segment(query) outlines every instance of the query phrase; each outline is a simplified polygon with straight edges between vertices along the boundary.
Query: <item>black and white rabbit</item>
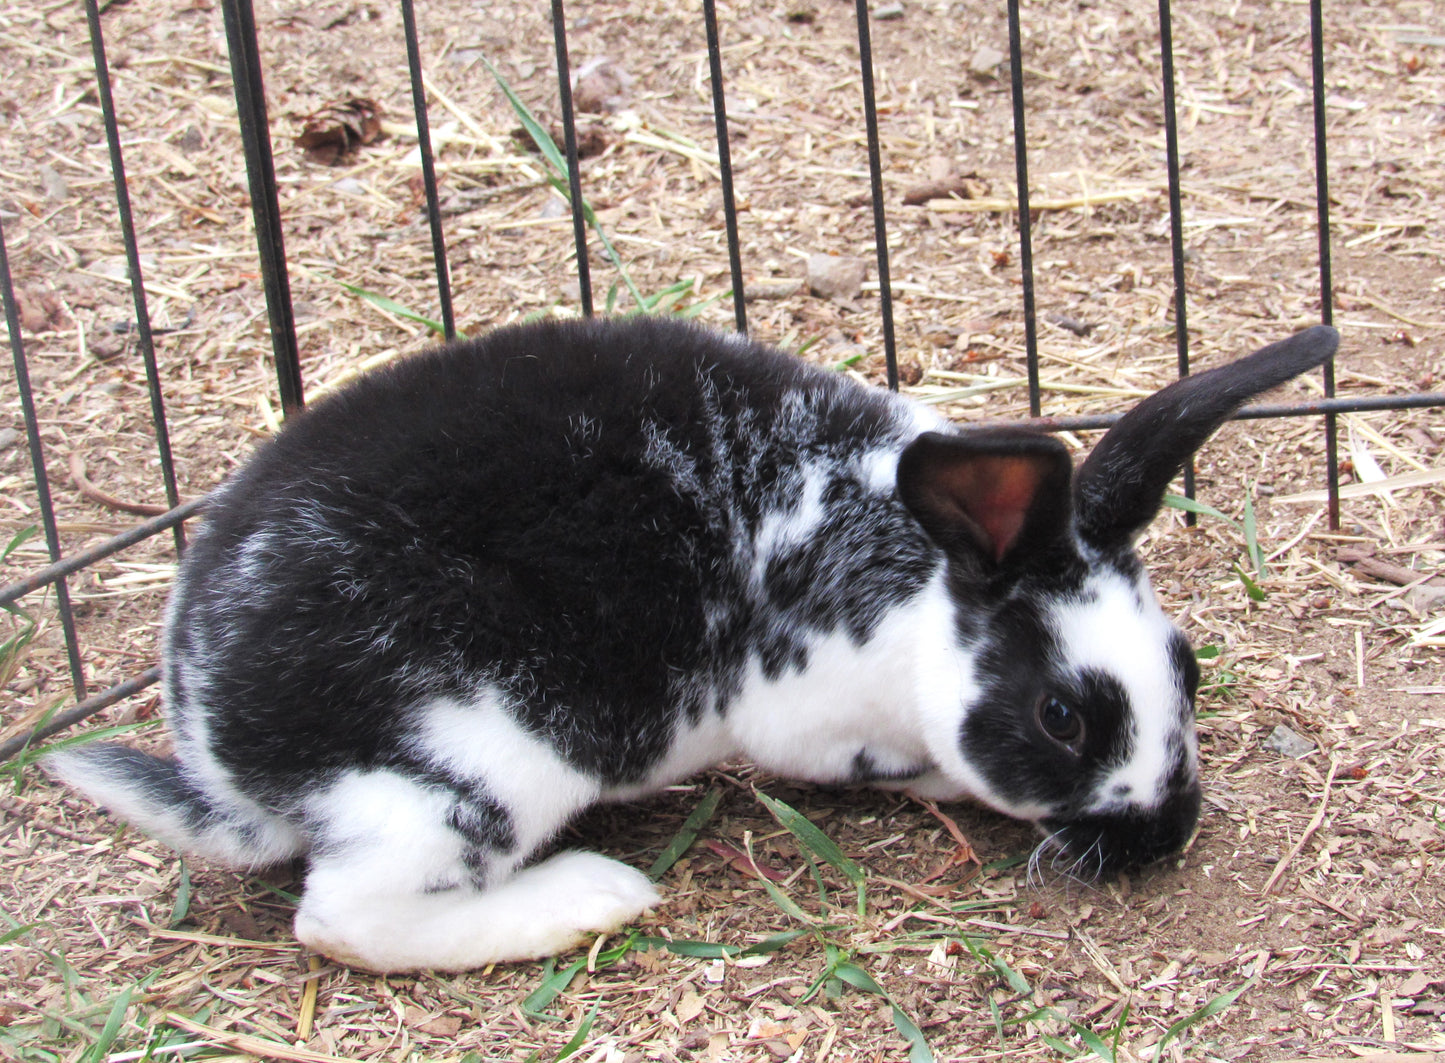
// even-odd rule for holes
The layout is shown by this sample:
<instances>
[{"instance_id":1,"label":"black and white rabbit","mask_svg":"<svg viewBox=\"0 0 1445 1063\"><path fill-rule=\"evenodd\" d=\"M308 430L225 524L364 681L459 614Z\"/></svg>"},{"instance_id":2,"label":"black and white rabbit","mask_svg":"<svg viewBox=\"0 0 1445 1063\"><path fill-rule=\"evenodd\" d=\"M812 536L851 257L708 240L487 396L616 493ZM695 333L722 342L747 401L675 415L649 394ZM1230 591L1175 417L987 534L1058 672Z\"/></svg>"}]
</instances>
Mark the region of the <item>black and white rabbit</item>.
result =
<instances>
[{"instance_id":1,"label":"black and white rabbit","mask_svg":"<svg viewBox=\"0 0 1445 1063\"><path fill-rule=\"evenodd\" d=\"M970 797L1037 824L1091 872L1146 862L1178 850L1193 832L1200 803L1192 713L1198 672L1188 644L1159 608L1130 542L1153 517L1181 464L1241 402L1327 360L1339 341L1335 330L1317 326L1240 361L1178 382L1140 403L1105 436L1076 474L1061 441L1029 430L957 431L927 408L748 341L657 318L530 324L426 353L369 375L296 417L220 490L181 566L165 622L164 689L178 759L98 743L50 757L50 771L172 846L239 868L305 855L310 865L294 928L301 942L336 959L377 970L460 969L553 953L634 918L659 898L644 874L592 852L564 851L533 862L571 817L598 801L632 799L731 757L817 783L879 783L942 798Z\"/></svg>"}]
</instances>

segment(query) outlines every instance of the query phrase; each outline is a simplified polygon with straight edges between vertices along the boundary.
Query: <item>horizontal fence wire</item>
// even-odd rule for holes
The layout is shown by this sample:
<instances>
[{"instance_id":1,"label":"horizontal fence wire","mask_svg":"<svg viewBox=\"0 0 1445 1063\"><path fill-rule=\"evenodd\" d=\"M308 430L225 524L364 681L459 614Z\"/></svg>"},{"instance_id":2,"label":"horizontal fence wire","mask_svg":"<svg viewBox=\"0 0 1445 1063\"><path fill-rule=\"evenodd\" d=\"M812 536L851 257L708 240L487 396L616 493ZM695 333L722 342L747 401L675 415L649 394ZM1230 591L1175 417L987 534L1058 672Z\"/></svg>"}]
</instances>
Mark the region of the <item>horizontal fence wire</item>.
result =
<instances>
[{"instance_id":1,"label":"horizontal fence wire","mask_svg":"<svg viewBox=\"0 0 1445 1063\"><path fill-rule=\"evenodd\" d=\"M180 549L182 522L204 510L207 497L178 504L164 406L125 177L106 67L97 0L85 0L96 67L97 91L106 118L116 195L136 311L136 326L150 390L157 442L171 510L68 557L62 555L1 220L0 225L0 284L50 565L0 589L0 606L12 607L27 595L51 586L64 635L76 704L45 719L41 725L0 745L3 760L154 684L161 677L158 665L96 694L88 694L67 578L154 535L172 532ZM222 0L266 306L282 408L289 414L302 408L304 397L284 246L283 219L272 159L258 42L251 0ZM1019 259L1031 419L1021 422L1046 431L1083 431L1109 428L1122 414L1042 417L1029 198L1023 47L1019 1L1008 0L1007 11L1018 214ZM897 388L897 361L871 32L866 0L857 0L857 25L879 285L879 302L889 386ZM1169 0L1158 0L1174 288L1175 335L1180 374L1188 373L1187 284L1173 63L1172 20ZM1338 397L1332 367L1326 364L1324 398L1305 403L1248 405L1234 415L1241 420L1323 416L1325 422L1331 523L1338 523L1337 414L1445 407L1445 393ZM450 278L427 115L427 88L412 0L400 0L444 335L456 335ZM724 85L723 55L714 0L704 0L703 11L736 327L746 332L745 296ZM582 312L593 313L586 210L582 191L563 0L551 0L558 83ZM1321 309L1324 324L1333 321L1322 0L1309 0Z\"/></svg>"}]
</instances>

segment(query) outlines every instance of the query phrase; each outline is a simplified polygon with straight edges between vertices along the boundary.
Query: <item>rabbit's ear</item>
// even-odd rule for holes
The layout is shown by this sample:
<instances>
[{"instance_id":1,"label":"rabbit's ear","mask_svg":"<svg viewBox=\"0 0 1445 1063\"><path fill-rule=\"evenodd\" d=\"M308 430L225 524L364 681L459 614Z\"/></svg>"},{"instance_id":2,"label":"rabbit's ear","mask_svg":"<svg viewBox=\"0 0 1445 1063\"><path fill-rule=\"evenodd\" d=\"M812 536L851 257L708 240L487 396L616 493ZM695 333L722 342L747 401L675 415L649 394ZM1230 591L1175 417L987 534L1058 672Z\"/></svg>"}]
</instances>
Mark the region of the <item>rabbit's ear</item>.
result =
<instances>
[{"instance_id":1,"label":"rabbit's ear","mask_svg":"<svg viewBox=\"0 0 1445 1063\"><path fill-rule=\"evenodd\" d=\"M1069 523L1069 482L1072 466L1066 449L1057 439L1032 432L1004 430L948 435L928 431L909 444L900 457L897 476L899 496L930 536L952 557L963 552L999 565L1018 559L1068 533Z\"/></svg>"},{"instance_id":2,"label":"rabbit's ear","mask_svg":"<svg viewBox=\"0 0 1445 1063\"><path fill-rule=\"evenodd\" d=\"M1147 398L1123 416L1098 443L1075 477L1075 511L1079 535L1086 543L1105 550L1127 545L1153 518L1162 504L1164 492L1189 458L1232 413L1247 400L1327 361L1338 347L1339 333L1327 326L1317 326L1266 347L1241 360L1182 379Z\"/></svg>"}]
</instances>

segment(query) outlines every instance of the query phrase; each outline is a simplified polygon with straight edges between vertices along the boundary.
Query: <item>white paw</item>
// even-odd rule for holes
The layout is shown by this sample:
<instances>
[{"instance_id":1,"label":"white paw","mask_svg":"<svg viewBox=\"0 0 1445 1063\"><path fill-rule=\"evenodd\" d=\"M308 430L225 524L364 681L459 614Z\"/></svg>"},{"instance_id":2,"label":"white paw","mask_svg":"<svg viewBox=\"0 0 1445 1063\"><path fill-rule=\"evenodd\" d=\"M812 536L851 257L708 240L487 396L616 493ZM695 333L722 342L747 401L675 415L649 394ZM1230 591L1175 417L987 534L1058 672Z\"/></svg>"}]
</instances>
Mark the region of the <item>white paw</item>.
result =
<instances>
[{"instance_id":1,"label":"white paw","mask_svg":"<svg viewBox=\"0 0 1445 1063\"><path fill-rule=\"evenodd\" d=\"M578 931L605 932L613 930L636 918L659 901L661 895L645 874L627 865L592 852L568 851L559 854L523 874L546 871L549 886L561 892L559 907L572 915L570 920Z\"/></svg>"},{"instance_id":2,"label":"white paw","mask_svg":"<svg viewBox=\"0 0 1445 1063\"><path fill-rule=\"evenodd\" d=\"M354 967L379 971L466 970L492 963L548 957L581 944L595 933L612 931L633 920L660 898L647 876L619 862L589 852L563 852L479 893L464 888L436 893L367 891L348 875L313 875L295 920L296 937L312 949Z\"/></svg>"}]
</instances>

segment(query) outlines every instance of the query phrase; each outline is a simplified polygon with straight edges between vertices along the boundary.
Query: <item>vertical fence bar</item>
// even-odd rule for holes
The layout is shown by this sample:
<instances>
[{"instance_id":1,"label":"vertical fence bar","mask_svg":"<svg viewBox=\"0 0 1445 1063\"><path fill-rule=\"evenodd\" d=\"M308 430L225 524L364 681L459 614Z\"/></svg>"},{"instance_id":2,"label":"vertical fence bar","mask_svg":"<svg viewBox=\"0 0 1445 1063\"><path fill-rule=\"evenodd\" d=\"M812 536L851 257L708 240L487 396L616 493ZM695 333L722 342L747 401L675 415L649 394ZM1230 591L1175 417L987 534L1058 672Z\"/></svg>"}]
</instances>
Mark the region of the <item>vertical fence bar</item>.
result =
<instances>
[{"instance_id":1,"label":"vertical fence bar","mask_svg":"<svg viewBox=\"0 0 1445 1063\"><path fill-rule=\"evenodd\" d=\"M1315 165L1321 310L1322 324L1333 324L1333 296L1326 130L1326 107L1324 78L1322 0L1310 0ZM1340 528L1338 438L1337 415L1327 412L1325 420L1327 462L1328 522L1332 531ZM1325 398L1333 398L1335 394L1334 358L1323 366Z\"/></svg>"},{"instance_id":2,"label":"vertical fence bar","mask_svg":"<svg viewBox=\"0 0 1445 1063\"><path fill-rule=\"evenodd\" d=\"M8 259L2 220L0 220L0 292L13 358L18 393L21 401L42 523L50 558L53 564L61 558L61 549L46 465L21 333L20 321ZM67 584L63 577L55 582L57 610L61 621L73 687L78 701L86 697L86 683Z\"/></svg>"},{"instance_id":3,"label":"vertical fence bar","mask_svg":"<svg viewBox=\"0 0 1445 1063\"><path fill-rule=\"evenodd\" d=\"M1169 0L1159 0L1160 42L1166 149L1166 157L1174 295L1175 330L1178 376L1187 376L1190 371L1189 342L1188 338L1185 251L1182 227L1182 198L1175 84L1174 51L1172 41L1172 14ZM1183 467L1184 495L1192 500L1195 496L1195 474L1194 461L1192 455ZM1193 512L1185 512L1186 524L1195 525L1197 518Z\"/></svg>"},{"instance_id":4,"label":"vertical fence bar","mask_svg":"<svg viewBox=\"0 0 1445 1063\"><path fill-rule=\"evenodd\" d=\"M882 323L883 327L887 383L890 390L898 391L898 378L896 343L892 304L886 220L881 171L881 158L867 0L857 0L856 9L869 164Z\"/></svg>"},{"instance_id":5,"label":"vertical fence bar","mask_svg":"<svg viewBox=\"0 0 1445 1063\"><path fill-rule=\"evenodd\" d=\"M703 0L703 5L709 61L712 95L720 169L736 328L739 333L746 334L747 328L741 257L734 189L719 38L714 0Z\"/></svg>"},{"instance_id":6,"label":"vertical fence bar","mask_svg":"<svg viewBox=\"0 0 1445 1063\"><path fill-rule=\"evenodd\" d=\"M97 0L86 0L85 5L91 41L97 91L108 145L115 197L125 250L139 345L146 375L157 447L168 507L173 508L180 504L168 431L168 425L155 352L154 340L126 176ZM177 552L183 551L185 543L183 526L177 523L172 530Z\"/></svg>"},{"instance_id":7,"label":"vertical fence bar","mask_svg":"<svg viewBox=\"0 0 1445 1063\"><path fill-rule=\"evenodd\" d=\"M221 0L244 151L262 280L265 291L278 386L284 414L288 415L303 408L304 396L272 153L258 43L251 0Z\"/></svg>"},{"instance_id":8,"label":"vertical fence bar","mask_svg":"<svg viewBox=\"0 0 1445 1063\"><path fill-rule=\"evenodd\" d=\"M439 303L445 339L449 341L455 339L456 331L445 239L440 211L436 177L430 137L425 85L412 0L401 0L401 6L419 148L438 290Z\"/></svg>"},{"instance_id":9,"label":"vertical fence bar","mask_svg":"<svg viewBox=\"0 0 1445 1063\"><path fill-rule=\"evenodd\" d=\"M1019 0L1008 0L1007 8L1010 55L1010 69L1018 207L1019 253L1023 295L1026 354L1030 415L1037 418L1041 412L1035 296L1031 238L1031 223L1024 100Z\"/></svg>"},{"instance_id":10,"label":"vertical fence bar","mask_svg":"<svg viewBox=\"0 0 1445 1063\"><path fill-rule=\"evenodd\" d=\"M561 108L576 252L579 285L583 314L588 317L594 315L586 225L580 179L580 165L578 153L563 0L552 0L551 7L559 85L559 102Z\"/></svg>"}]
</instances>

